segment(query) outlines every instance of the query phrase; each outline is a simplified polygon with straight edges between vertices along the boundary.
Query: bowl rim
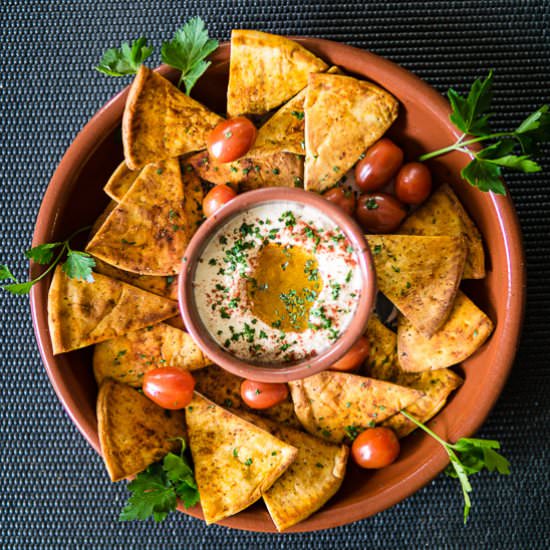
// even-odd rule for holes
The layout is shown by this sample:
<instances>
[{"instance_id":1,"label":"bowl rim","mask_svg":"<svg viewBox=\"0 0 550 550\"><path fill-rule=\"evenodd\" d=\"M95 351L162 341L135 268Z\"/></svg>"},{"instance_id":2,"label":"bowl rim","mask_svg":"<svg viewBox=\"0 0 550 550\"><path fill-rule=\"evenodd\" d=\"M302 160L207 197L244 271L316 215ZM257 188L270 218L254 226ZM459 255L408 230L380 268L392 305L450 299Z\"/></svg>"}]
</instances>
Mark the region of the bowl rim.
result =
<instances>
[{"instance_id":1,"label":"bowl rim","mask_svg":"<svg viewBox=\"0 0 550 550\"><path fill-rule=\"evenodd\" d=\"M507 270L509 275L506 310L512 313L499 321L502 331L502 343L496 355L500 376L495 376L483 402L460 424L454 434L458 438L472 435L486 419L501 393L512 366L520 336L525 309L526 281L525 259L520 225L506 185L507 195L501 197L488 192L487 197L489 205L497 214L498 228L504 236ZM62 208L65 182L76 178L81 168L102 143L93 136L110 134L120 123L129 85L103 105L83 127L64 154L47 187L37 216L32 246L51 241L54 235L54 225L50 220L55 220ZM422 488L437 476L448 465L448 455L442 447L434 444L432 453L410 476L378 491L375 498L359 505L353 502L343 503L335 510L325 506L308 519L289 529L284 533L316 531L348 524L368 517L389 508ZM444 97L428 84L412 73L393 62L368 51L341 43L319 38L289 36L322 57L330 59L331 54L358 57L377 66L378 79L385 80L384 87L391 91L395 83L421 91L432 114L442 121L450 135L459 138L459 132L449 120L450 106ZM33 326L40 354L50 381L62 405L73 422L92 447L100 454L97 427L79 408L79 403L64 380L56 374L56 362L49 340L47 314L43 306L51 278L46 277L31 288L30 303ZM218 523L229 527L260 532L277 532L270 520L256 510L242 512ZM229 42L222 42L211 58L213 63L228 63ZM203 518L199 506L186 510L180 506L179 510L195 517ZM31 262L30 275L34 277L41 273L41 266ZM175 70L163 65L156 69L163 75L174 74Z\"/></svg>"},{"instance_id":2,"label":"bowl rim","mask_svg":"<svg viewBox=\"0 0 550 550\"><path fill-rule=\"evenodd\" d=\"M204 354L220 367L238 376L261 382L283 383L313 375L326 369L342 357L366 330L367 323L374 304L376 285L375 273L372 257L363 232L356 222L340 208L316 194L300 189L281 187L272 187L248 191L237 196L204 222L193 236L187 247L178 280L178 291L180 311L186 328ZM199 259L216 231L250 208L277 202L289 202L310 206L326 216L345 234L357 257L362 283L361 294L352 319L350 323L334 343L314 357L276 366L264 366L243 360L224 350L213 339L204 325L198 312L193 285L195 274Z\"/></svg>"}]
</instances>

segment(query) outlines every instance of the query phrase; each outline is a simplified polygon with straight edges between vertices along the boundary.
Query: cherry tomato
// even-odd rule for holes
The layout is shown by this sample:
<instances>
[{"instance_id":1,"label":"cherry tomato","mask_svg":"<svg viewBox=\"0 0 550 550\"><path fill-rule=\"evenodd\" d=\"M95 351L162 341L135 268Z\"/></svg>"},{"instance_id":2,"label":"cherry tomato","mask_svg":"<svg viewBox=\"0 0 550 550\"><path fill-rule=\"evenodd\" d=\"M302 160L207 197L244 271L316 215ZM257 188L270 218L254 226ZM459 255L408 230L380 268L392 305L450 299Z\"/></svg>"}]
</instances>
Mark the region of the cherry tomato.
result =
<instances>
[{"instance_id":1,"label":"cherry tomato","mask_svg":"<svg viewBox=\"0 0 550 550\"><path fill-rule=\"evenodd\" d=\"M431 193L432 183L432 177L430 171L425 164L417 162L412 162L403 165L397 174L395 182L395 193L398 199L405 203L414 205L419 204L425 201Z\"/></svg>"},{"instance_id":2,"label":"cherry tomato","mask_svg":"<svg viewBox=\"0 0 550 550\"><path fill-rule=\"evenodd\" d=\"M359 196L356 212L356 216L362 227L367 231L374 233L389 233L395 231L399 226L405 217L407 212L405 207L394 197L385 193L370 193Z\"/></svg>"},{"instance_id":3,"label":"cherry tomato","mask_svg":"<svg viewBox=\"0 0 550 550\"><path fill-rule=\"evenodd\" d=\"M191 402L195 385L195 381L190 372L174 367L161 367L149 371L144 375L142 388L145 395L154 402L163 408L172 410L181 409L188 405Z\"/></svg>"},{"instance_id":4,"label":"cherry tomato","mask_svg":"<svg viewBox=\"0 0 550 550\"><path fill-rule=\"evenodd\" d=\"M368 356L370 348L369 341L364 337L360 337L348 352L339 360L330 367L331 370L344 371L351 371L356 369L361 366L361 365Z\"/></svg>"},{"instance_id":5,"label":"cherry tomato","mask_svg":"<svg viewBox=\"0 0 550 550\"><path fill-rule=\"evenodd\" d=\"M252 146L256 138L256 128L252 122L246 117L238 117L220 122L211 132L207 139L207 146L210 156L217 161L222 163L234 161L246 154Z\"/></svg>"},{"instance_id":6,"label":"cherry tomato","mask_svg":"<svg viewBox=\"0 0 550 550\"><path fill-rule=\"evenodd\" d=\"M366 430L359 434L352 444L351 453L354 460L358 465L364 468L375 469L382 468L394 462L399 454L400 450L400 444L398 439L392 429L381 427L377 427Z\"/></svg>"},{"instance_id":7,"label":"cherry tomato","mask_svg":"<svg viewBox=\"0 0 550 550\"><path fill-rule=\"evenodd\" d=\"M327 200L335 204L344 210L350 217L354 213L356 205L356 200L353 192L347 189L343 189L342 187L336 187L324 193L323 192L323 197Z\"/></svg>"},{"instance_id":8,"label":"cherry tomato","mask_svg":"<svg viewBox=\"0 0 550 550\"><path fill-rule=\"evenodd\" d=\"M358 187L363 191L375 191L382 187L396 174L403 162L403 151L388 138L383 138L376 143L366 151L365 157L357 163L355 169L355 179Z\"/></svg>"},{"instance_id":9,"label":"cherry tomato","mask_svg":"<svg viewBox=\"0 0 550 550\"><path fill-rule=\"evenodd\" d=\"M203 199L203 212L206 217L210 217L225 204L236 197L237 193L232 188L225 184L220 184L212 188Z\"/></svg>"},{"instance_id":10,"label":"cherry tomato","mask_svg":"<svg viewBox=\"0 0 550 550\"><path fill-rule=\"evenodd\" d=\"M286 384L280 383L265 383L248 380L244 380L241 385L241 397L248 406L255 409L267 409L285 400L288 395L288 388Z\"/></svg>"}]
</instances>

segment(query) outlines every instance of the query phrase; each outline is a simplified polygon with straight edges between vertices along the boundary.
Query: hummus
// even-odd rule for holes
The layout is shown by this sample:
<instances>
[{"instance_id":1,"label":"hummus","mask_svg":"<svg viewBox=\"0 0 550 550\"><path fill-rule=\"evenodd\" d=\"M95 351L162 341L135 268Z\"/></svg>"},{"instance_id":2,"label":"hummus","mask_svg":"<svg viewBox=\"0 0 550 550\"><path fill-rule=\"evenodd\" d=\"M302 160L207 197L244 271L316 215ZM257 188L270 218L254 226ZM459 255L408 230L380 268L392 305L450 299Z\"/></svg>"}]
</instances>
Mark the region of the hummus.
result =
<instances>
[{"instance_id":1,"label":"hummus","mask_svg":"<svg viewBox=\"0 0 550 550\"><path fill-rule=\"evenodd\" d=\"M199 260L193 283L194 295L200 317L209 333L220 346L241 359L257 362L291 362L314 356L331 346L349 325L355 313L361 292L361 276L356 253L345 235L332 220L315 208L292 202L274 202L259 205L239 214L217 230L207 244Z\"/></svg>"}]
</instances>

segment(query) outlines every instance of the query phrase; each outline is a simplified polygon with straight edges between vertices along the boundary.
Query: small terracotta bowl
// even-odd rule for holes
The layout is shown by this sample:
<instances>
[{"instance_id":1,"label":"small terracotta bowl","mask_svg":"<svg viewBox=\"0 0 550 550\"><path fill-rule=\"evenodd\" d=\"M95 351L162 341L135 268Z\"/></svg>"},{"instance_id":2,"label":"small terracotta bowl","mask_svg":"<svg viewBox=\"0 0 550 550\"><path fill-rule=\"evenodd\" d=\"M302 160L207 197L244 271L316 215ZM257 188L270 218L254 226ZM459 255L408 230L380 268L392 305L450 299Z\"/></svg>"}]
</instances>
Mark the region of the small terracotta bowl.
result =
<instances>
[{"instance_id":1,"label":"small terracotta bowl","mask_svg":"<svg viewBox=\"0 0 550 550\"><path fill-rule=\"evenodd\" d=\"M262 382L285 382L310 376L327 368L343 356L364 332L374 302L376 282L373 264L369 249L360 227L338 207L316 194L299 189L277 188L269 188L246 192L238 196L203 223L191 240L187 248L179 278L179 304L186 328L203 352L217 365L241 377ZM196 305L193 284L198 261L214 233L245 210L264 204L278 202L289 202L314 208L334 222L345 235L354 249L362 279L362 289L355 314L350 324L334 344L314 357L299 361L270 365L242 360L222 348L211 336L202 321Z\"/></svg>"}]
</instances>

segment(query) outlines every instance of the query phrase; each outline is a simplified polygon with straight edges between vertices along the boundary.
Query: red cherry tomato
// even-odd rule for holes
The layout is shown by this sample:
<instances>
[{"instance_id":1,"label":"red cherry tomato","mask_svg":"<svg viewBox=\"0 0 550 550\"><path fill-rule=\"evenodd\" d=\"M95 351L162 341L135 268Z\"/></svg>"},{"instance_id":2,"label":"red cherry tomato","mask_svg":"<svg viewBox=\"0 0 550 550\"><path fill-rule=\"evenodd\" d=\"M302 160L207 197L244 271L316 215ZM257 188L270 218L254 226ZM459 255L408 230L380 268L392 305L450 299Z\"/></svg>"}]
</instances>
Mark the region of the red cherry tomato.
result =
<instances>
[{"instance_id":1,"label":"red cherry tomato","mask_svg":"<svg viewBox=\"0 0 550 550\"><path fill-rule=\"evenodd\" d=\"M381 427L368 429L359 434L352 444L351 453L354 460L359 466L363 468L376 469L385 467L395 461L399 454L400 450L400 444L398 439L392 429Z\"/></svg>"},{"instance_id":2,"label":"red cherry tomato","mask_svg":"<svg viewBox=\"0 0 550 550\"><path fill-rule=\"evenodd\" d=\"M211 132L207 139L207 146L210 156L217 161L224 163L234 161L246 154L252 146L256 138L256 128L252 122L246 117L238 117L220 122Z\"/></svg>"},{"instance_id":3,"label":"red cherry tomato","mask_svg":"<svg viewBox=\"0 0 550 550\"><path fill-rule=\"evenodd\" d=\"M403 165L396 176L395 185L395 193L398 199L407 204L417 205L423 202L430 196L432 185L432 178L431 173L425 164L417 162L413 162Z\"/></svg>"},{"instance_id":4,"label":"red cherry tomato","mask_svg":"<svg viewBox=\"0 0 550 550\"><path fill-rule=\"evenodd\" d=\"M357 163L355 169L355 179L358 187L363 191L374 191L379 189L385 185L397 172L403 162L403 151L388 138L383 138L376 143L366 151L364 158Z\"/></svg>"},{"instance_id":5,"label":"red cherry tomato","mask_svg":"<svg viewBox=\"0 0 550 550\"><path fill-rule=\"evenodd\" d=\"M248 380L244 380L241 385L241 397L248 406L255 409L267 409L285 400L288 395L288 388L286 384L280 383L265 383Z\"/></svg>"},{"instance_id":6,"label":"red cherry tomato","mask_svg":"<svg viewBox=\"0 0 550 550\"><path fill-rule=\"evenodd\" d=\"M345 189L341 187L336 187L324 193L323 192L323 197L327 200L335 204L344 210L350 217L354 213L356 205L356 200L354 194L351 190Z\"/></svg>"},{"instance_id":7,"label":"red cherry tomato","mask_svg":"<svg viewBox=\"0 0 550 550\"><path fill-rule=\"evenodd\" d=\"M149 371L144 375L142 388L145 395L154 402L163 408L172 410L181 409L188 405L191 402L195 385L195 381L190 372L174 367L161 367Z\"/></svg>"},{"instance_id":8,"label":"red cherry tomato","mask_svg":"<svg viewBox=\"0 0 550 550\"><path fill-rule=\"evenodd\" d=\"M230 187L224 184L220 184L212 188L203 199L203 212L206 217L210 217L225 204L236 197L237 193Z\"/></svg>"},{"instance_id":9,"label":"red cherry tomato","mask_svg":"<svg viewBox=\"0 0 550 550\"><path fill-rule=\"evenodd\" d=\"M348 352L339 360L330 367L331 370L344 371L351 371L356 369L361 366L369 354L370 347L369 342L366 337L360 337Z\"/></svg>"},{"instance_id":10,"label":"red cherry tomato","mask_svg":"<svg viewBox=\"0 0 550 550\"><path fill-rule=\"evenodd\" d=\"M374 233L391 233L397 229L405 217L407 212L405 207L394 197L385 193L370 193L359 196L356 212L356 216L362 227L367 231Z\"/></svg>"}]
</instances>

